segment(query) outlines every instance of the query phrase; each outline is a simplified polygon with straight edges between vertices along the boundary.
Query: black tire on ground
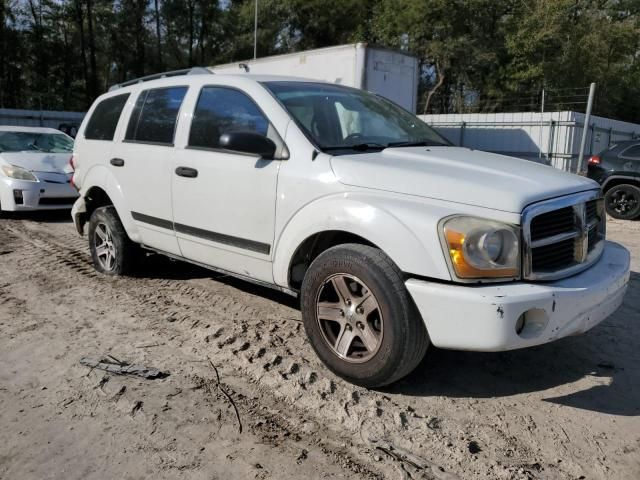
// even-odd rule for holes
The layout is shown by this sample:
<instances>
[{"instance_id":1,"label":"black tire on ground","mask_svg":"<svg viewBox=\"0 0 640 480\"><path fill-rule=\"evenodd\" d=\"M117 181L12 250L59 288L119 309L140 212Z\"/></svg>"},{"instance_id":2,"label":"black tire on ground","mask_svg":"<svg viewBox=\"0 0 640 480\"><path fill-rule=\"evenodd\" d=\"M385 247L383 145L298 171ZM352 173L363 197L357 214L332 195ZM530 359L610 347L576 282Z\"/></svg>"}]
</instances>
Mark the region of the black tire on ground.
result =
<instances>
[{"instance_id":1,"label":"black tire on ground","mask_svg":"<svg viewBox=\"0 0 640 480\"><path fill-rule=\"evenodd\" d=\"M326 250L313 261L304 278L301 290L301 310L306 333L316 353L329 369L337 375L354 384L369 388L379 387L393 383L411 372L423 358L429 345L429 338L420 314L405 286L402 273L386 254L376 248L359 244L344 244ZM350 334L349 340L343 342L346 333ZM367 298L372 293L373 300ZM373 349L367 345L377 345Z\"/></svg>"},{"instance_id":2,"label":"black tire on ground","mask_svg":"<svg viewBox=\"0 0 640 480\"><path fill-rule=\"evenodd\" d=\"M126 275L133 271L140 252L140 247L130 240L113 206L99 207L91 215L88 228L88 236L90 251L95 269L103 274L112 275Z\"/></svg>"},{"instance_id":3,"label":"black tire on ground","mask_svg":"<svg viewBox=\"0 0 640 480\"><path fill-rule=\"evenodd\" d=\"M640 188L634 185L628 184L622 184L613 187L606 192L605 197L605 204L607 213L615 219L630 220L640 217Z\"/></svg>"}]
</instances>

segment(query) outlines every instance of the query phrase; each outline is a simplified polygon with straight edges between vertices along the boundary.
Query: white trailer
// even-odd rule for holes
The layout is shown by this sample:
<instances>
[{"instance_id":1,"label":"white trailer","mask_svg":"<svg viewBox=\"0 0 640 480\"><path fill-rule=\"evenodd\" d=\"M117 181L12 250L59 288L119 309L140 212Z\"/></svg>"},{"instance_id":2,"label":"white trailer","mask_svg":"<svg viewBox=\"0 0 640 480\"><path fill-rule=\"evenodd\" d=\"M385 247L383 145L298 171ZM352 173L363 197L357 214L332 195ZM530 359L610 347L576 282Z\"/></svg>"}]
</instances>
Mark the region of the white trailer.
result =
<instances>
[{"instance_id":1,"label":"white trailer","mask_svg":"<svg viewBox=\"0 0 640 480\"><path fill-rule=\"evenodd\" d=\"M416 113L419 68L418 59L404 52L369 46L365 43L357 43L256 59L209 67L215 73L230 73L247 72L259 74L292 76L320 80L368 90L391 100L411 112Z\"/></svg>"}]
</instances>

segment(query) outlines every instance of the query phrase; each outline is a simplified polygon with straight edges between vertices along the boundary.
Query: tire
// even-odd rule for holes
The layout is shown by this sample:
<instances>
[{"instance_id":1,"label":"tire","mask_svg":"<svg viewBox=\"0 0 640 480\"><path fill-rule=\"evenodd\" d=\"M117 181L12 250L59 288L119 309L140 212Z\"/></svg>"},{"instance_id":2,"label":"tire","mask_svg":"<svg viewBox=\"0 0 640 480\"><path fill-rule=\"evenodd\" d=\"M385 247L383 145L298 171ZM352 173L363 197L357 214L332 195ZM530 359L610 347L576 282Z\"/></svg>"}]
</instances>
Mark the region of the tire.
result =
<instances>
[{"instance_id":1,"label":"tire","mask_svg":"<svg viewBox=\"0 0 640 480\"><path fill-rule=\"evenodd\" d=\"M634 185L628 184L622 184L613 187L606 192L605 197L605 204L607 213L614 218L618 219L627 220L635 219L640 216L640 188Z\"/></svg>"},{"instance_id":2,"label":"tire","mask_svg":"<svg viewBox=\"0 0 640 480\"><path fill-rule=\"evenodd\" d=\"M89 220L88 237L91 255L95 270L107 275L124 275L132 273L139 253L140 247L130 240L113 206L99 207L93 212Z\"/></svg>"},{"instance_id":3,"label":"tire","mask_svg":"<svg viewBox=\"0 0 640 480\"><path fill-rule=\"evenodd\" d=\"M313 261L304 278L301 290L301 307L304 326L311 344L318 356L333 373L354 384L368 388L380 387L393 383L411 372L423 358L429 345L429 338L419 312L405 287L403 275L390 258L377 248L358 244L345 244L327 249Z\"/></svg>"}]
</instances>

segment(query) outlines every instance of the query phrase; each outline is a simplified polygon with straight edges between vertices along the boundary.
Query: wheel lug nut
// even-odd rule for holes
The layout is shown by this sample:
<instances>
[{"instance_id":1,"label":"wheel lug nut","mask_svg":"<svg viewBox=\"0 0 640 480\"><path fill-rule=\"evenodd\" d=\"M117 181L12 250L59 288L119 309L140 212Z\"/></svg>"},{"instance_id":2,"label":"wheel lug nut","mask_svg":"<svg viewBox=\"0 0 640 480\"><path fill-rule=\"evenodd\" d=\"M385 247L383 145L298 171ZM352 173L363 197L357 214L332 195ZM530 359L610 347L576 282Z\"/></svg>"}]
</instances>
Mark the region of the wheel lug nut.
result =
<instances>
[{"instance_id":1,"label":"wheel lug nut","mask_svg":"<svg viewBox=\"0 0 640 480\"><path fill-rule=\"evenodd\" d=\"M344 317L345 313L344 314L344 310L340 310L339 314L340 314L341 317Z\"/></svg>"},{"instance_id":2,"label":"wheel lug nut","mask_svg":"<svg viewBox=\"0 0 640 480\"><path fill-rule=\"evenodd\" d=\"M362 314L364 313L364 309L362 307L358 307L356 311L357 311L358 314Z\"/></svg>"},{"instance_id":3,"label":"wheel lug nut","mask_svg":"<svg viewBox=\"0 0 640 480\"><path fill-rule=\"evenodd\" d=\"M346 325L346 330L350 331L352 330L352 326L349 324Z\"/></svg>"},{"instance_id":4,"label":"wheel lug nut","mask_svg":"<svg viewBox=\"0 0 640 480\"><path fill-rule=\"evenodd\" d=\"M356 325L361 331L364 327L364 325L360 322L359 321Z\"/></svg>"},{"instance_id":5,"label":"wheel lug nut","mask_svg":"<svg viewBox=\"0 0 640 480\"><path fill-rule=\"evenodd\" d=\"M350 299L347 299L346 302L347 305L351 305L351 303L352 303Z\"/></svg>"}]
</instances>

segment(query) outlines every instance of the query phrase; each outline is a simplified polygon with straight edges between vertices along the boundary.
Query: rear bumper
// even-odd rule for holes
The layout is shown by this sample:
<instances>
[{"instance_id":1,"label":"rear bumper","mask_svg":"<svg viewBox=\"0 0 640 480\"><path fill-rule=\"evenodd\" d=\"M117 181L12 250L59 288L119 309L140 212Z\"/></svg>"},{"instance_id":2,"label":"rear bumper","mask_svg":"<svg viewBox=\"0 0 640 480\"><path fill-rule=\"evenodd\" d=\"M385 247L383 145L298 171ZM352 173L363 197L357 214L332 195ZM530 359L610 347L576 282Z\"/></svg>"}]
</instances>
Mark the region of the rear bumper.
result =
<instances>
[{"instance_id":1,"label":"rear bumper","mask_svg":"<svg viewBox=\"0 0 640 480\"><path fill-rule=\"evenodd\" d=\"M37 181L28 181L20 180L4 177L0 177L0 202L2 210L11 211L23 211L46 210L69 209L79 194L69 183L52 183ZM15 195L14 191L19 191L22 201L16 201Z\"/></svg>"},{"instance_id":2,"label":"rear bumper","mask_svg":"<svg viewBox=\"0 0 640 480\"><path fill-rule=\"evenodd\" d=\"M607 241L602 257L596 264L578 275L548 283L527 283L521 282L504 285L466 286L435 283L412 279L405 283L420 311L432 342L437 347L453 349L483 351L503 351L543 344L569 335L580 334L592 328L610 315L621 305L629 279L630 254L623 246ZM520 333L515 330L522 326Z\"/></svg>"},{"instance_id":3,"label":"rear bumper","mask_svg":"<svg viewBox=\"0 0 640 480\"><path fill-rule=\"evenodd\" d=\"M84 235L84 226L86 222L86 204L84 199L81 195L76 201L72 207L71 214L74 224L79 235Z\"/></svg>"}]
</instances>

